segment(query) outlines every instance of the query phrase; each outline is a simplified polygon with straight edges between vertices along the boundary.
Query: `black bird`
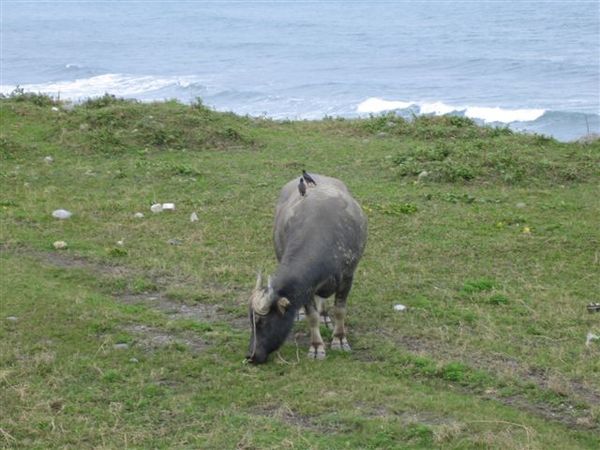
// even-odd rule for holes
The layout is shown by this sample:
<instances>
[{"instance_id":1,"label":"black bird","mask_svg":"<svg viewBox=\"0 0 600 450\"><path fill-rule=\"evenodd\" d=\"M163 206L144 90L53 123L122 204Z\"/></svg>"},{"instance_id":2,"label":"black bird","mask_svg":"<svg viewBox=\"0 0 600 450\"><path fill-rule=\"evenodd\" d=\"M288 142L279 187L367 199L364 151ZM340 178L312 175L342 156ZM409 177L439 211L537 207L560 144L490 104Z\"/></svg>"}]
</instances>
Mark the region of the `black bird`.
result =
<instances>
[{"instance_id":1,"label":"black bird","mask_svg":"<svg viewBox=\"0 0 600 450\"><path fill-rule=\"evenodd\" d=\"M316 186L316 183L312 177L304 170L303 171L303 177L307 184L309 185L313 184L312 185Z\"/></svg>"},{"instance_id":2,"label":"black bird","mask_svg":"<svg viewBox=\"0 0 600 450\"><path fill-rule=\"evenodd\" d=\"M299 181L298 189L301 195L301 196L305 196L306 192L306 186L303 178L300 178L300 183Z\"/></svg>"}]
</instances>

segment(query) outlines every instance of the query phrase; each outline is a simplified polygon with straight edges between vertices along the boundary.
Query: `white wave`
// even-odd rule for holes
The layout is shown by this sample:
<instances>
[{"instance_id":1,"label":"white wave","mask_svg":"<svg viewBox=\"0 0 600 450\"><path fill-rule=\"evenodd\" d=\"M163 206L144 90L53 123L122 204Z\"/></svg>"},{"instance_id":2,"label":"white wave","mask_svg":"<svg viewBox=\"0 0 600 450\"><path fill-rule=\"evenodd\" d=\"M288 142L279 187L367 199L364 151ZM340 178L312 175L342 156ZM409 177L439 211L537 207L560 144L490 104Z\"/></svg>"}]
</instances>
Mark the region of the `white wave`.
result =
<instances>
[{"instance_id":1,"label":"white wave","mask_svg":"<svg viewBox=\"0 0 600 450\"><path fill-rule=\"evenodd\" d=\"M380 98L372 97L357 105L356 112L361 113L379 113L381 112L399 109L405 109L415 104L411 102L393 101L388 101Z\"/></svg>"},{"instance_id":2,"label":"white wave","mask_svg":"<svg viewBox=\"0 0 600 450\"><path fill-rule=\"evenodd\" d=\"M502 122L503 123L534 121L543 115L546 111L543 109L509 109L497 107L463 106L455 105L451 105L441 102L391 101L375 97L371 97L359 104L356 109L356 113L378 113L386 111L400 110L408 108L412 106L418 106L420 114L424 114L443 115L455 112L461 112L467 117L480 120L486 123Z\"/></svg>"},{"instance_id":3,"label":"white wave","mask_svg":"<svg viewBox=\"0 0 600 450\"><path fill-rule=\"evenodd\" d=\"M487 123L496 122L508 123L515 122L523 122L534 121L540 117L545 113L545 109L505 109L497 107L467 107L465 110L465 116L474 119L480 119Z\"/></svg>"},{"instance_id":4,"label":"white wave","mask_svg":"<svg viewBox=\"0 0 600 450\"><path fill-rule=\"evenodd\" d=\"M198 80L194 77L181 77L177 76L171 77L137 76L110 73L87 78L74 80L37 84L28 84L19 86L27 92L43 93L55 96L59 95L63 99L77 100L92 97L97 97L109 93L117 96L126 97L138 96L170 87L179 87L186 88ZM16 86L8 85L0 85L0 93L7 94L12 92Z\"/></svg>"},{"instance_id":5,"label":"white wave","mask_svg":"<svg viewBox=\"0 0 600 450\"><path fill-rule=\"evenodd\" d=\"M422 114L427 114L442 115L457 111L457 108L446 104L441 102L435 102L433 103L423 103L419 104L420 112Z\"/></svg>"}]
</instances>

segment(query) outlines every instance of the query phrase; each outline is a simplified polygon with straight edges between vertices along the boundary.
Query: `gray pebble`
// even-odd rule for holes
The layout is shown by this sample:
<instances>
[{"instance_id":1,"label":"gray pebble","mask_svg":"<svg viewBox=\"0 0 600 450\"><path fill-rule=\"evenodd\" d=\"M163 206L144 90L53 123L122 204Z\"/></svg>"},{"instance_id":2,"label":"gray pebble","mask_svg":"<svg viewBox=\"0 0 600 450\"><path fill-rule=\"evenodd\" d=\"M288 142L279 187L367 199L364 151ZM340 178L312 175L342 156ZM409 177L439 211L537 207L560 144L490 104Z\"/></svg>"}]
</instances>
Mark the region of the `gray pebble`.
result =
<instances>
[{"instance_id":1,"label":"gray pebble","mask_svg":"<svg viewBox=\"0 0 600 450\"><path fill-rule=\"evenodd\" d=\"M113 347L115 349L121 350L122 349L127 349L129 348L129 344L125 343L116 343L118 344L114 344Z\"/></svg>"},{"instance_id":2,"label":"gray pebble","mask_svg":"<svg viewBox=\"0 0 600 450\"><path fill-rule=\"evenodd\" d=\"M6 320L10 321L15 322L19 319L18 318L14 316L10 316L6 317Z\"/></svg>"},{"instance_id":3,"label":"gray pebble","mask_svg":"<svg viewBox=\"0 0 600 450\"><path fill-rule=\"evenodd\" d=\"M69 211L64 209L58 209L52 212L52 216L55 218L62 219L67 219L71 217L72 215L73 214Z\"/></svg>"}]
</instances>

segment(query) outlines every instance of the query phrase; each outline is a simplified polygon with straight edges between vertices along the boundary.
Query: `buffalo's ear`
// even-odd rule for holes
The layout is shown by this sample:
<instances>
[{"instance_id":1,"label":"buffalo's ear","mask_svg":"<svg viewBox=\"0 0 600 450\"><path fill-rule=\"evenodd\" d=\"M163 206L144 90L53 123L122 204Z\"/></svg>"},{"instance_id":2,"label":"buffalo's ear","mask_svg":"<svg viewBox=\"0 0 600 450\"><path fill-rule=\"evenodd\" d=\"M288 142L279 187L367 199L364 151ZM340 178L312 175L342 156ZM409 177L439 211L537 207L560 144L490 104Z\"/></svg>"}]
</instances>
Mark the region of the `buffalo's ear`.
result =
<instances>
[{"instance_id":1,"label":"buffalo's ear","mask_svg":"<svg viewBox=\"0 0 600 450\"><path fill-rule=\"evenodd\" d=\"M287 308L291 305L290 301L286 298L285 297L281 297L281 298L277 300L277 306L278 310L281 315L284 315Z\"/></svg>"}]
</instances>

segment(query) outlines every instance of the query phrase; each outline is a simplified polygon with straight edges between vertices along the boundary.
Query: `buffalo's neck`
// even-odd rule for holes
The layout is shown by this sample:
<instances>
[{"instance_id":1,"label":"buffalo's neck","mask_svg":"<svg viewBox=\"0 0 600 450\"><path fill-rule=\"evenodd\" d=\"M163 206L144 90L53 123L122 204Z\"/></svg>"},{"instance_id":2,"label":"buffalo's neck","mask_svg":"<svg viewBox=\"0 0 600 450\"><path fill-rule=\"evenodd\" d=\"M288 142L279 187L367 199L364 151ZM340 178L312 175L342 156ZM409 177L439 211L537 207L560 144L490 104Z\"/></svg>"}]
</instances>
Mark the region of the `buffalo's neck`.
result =
<instances>
[{"instance_id":1,"label":"buffalo's neck","mask_svg":"<svg viewBox=\"0 0 600 450\"><path fill-rule=\"evenodd\" d=\"M279 295L287 298L297 309L311 301L314 294L314 289L319 283L318 275L317 271L306 265L295 261L286 261L284 258L281 262L272 280L272 287Z\"/></svg>"}]
</instances>

